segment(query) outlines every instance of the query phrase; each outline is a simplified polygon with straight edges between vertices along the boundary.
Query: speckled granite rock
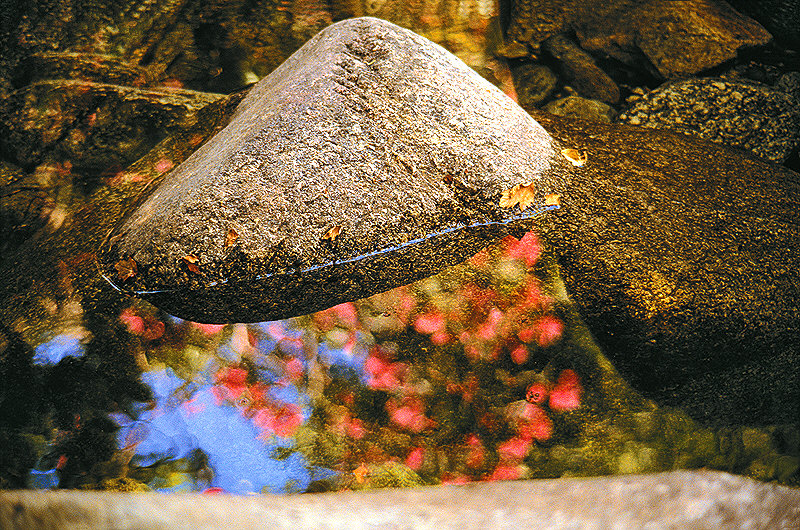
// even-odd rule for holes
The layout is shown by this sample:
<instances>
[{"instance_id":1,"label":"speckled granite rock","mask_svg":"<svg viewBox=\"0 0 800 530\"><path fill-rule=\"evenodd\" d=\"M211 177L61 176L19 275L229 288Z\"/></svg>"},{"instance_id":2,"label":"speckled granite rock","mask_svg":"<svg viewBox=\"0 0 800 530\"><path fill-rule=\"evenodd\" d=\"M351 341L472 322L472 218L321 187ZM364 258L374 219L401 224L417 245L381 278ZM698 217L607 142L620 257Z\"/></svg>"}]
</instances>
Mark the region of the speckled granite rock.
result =
<instances>
[{"instance_id":1,"label":"speckled granite rock","mask_svg":"<svg viewBox=\"0 0 800 530\"><path fill-rule=\"evenodd\" d=\"M546 195L562 192L569 164L542 128L509 98L451 54L430 41L387 22L367 17L340 22L323 30L269 76L256 85L240 105L230 124L179 166L106 243L100 255L103 272L116 286L140 295L174 315L202 322L238 322L271 320L308 313L413 282L469 258L495 239L503 236L519 210L499 207L501 193L518 184L536 182L535 203L526 213L546 209Z\"/></svg>"},{"instance_id":2,"label":"speckled granite rock","mask_svg":"<svg viewBox=\"0 0 800 530\"><path fill-rule=\"evenodd\" d=\"M717 472L683 471L663 474L485 483L467 485L284 496L239 497L141 493L129 494L68 491L49 492L21 491L0 491L0 528L28 530L70 528L99 529L103 528L176 529L218 528L227 530L270 527L275 529L334 528L349 529L372 528L412 529L417 528L457 529L516 528L558 529L569 528L682 528L705 529L734 528L796 528L800 523L800 491Z\"/></svg>"},{"instance_id":3,"label":"speckled granite rock","mask_svg":"<svg viewBox=\"0 0 800 530\"><path fill-rule=\"evenodd\" d=\"M647 94L619 115L617 122L657 128L665 128L697 136L720 143L745 149L774 162L782 163L800 142L800 102L792 93L754 82L713 78L693 78L668 83Z\"/></svg>"}]
</instances>

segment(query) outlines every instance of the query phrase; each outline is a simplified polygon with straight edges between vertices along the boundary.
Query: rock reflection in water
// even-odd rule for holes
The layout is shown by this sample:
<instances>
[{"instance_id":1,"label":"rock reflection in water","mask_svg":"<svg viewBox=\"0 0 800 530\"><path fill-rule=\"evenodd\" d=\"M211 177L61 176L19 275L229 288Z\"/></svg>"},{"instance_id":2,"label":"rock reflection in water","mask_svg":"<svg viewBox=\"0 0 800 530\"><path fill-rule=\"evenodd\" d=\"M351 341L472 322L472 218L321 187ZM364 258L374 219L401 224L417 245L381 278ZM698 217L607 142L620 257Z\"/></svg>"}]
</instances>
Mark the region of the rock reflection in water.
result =
<instances>
[{"instance_id":1,"label":"rock reflection in water","mask_svg":"<svg viewBox=\"0 0 800 530\"><path fill-rule=\"evenodd\" d=\"M31 487L78 486L110 489L250 493L317 491L526 478L640 472L704 466L743 472L767 480L796 481L798 462L786 441L797 433L790 428L710 430L699 425L680 411L660 409L631 391L592 344L553 285L546 283L538 239L530 232L519 240L510 237L467 262L438 276L358 302L342 304L307 317L257 324L205 325L178 320L140 301L119 310L118 323L133 340L128 351L144 370L141 378L153 396L112 413L116 449L113 455L80 468L66 465L89 449L80 444L82 426L60 432L57 441L28 478ZM37 347L39 358L47 352L54 363L80 353L83 345L73 337L59 336Z\"/></svg>"}]
</instances>

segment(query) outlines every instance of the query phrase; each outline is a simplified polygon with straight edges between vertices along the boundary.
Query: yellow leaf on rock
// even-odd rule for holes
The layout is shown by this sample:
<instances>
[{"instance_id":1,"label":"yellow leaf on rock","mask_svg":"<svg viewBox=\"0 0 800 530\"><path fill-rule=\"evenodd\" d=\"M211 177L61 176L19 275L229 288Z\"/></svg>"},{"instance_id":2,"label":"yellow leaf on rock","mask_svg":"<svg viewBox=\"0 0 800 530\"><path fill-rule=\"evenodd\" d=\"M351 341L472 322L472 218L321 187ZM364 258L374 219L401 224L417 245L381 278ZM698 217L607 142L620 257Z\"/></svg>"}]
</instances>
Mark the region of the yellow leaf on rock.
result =
<instances>
[{"instance_id":1,"label":"yellow leaf on rock","mask_svg":"<svg viewBox=\"0 0 800 530\"><path fill-rule=\"evenodd\" d=\"M339 224L330 229L322 236L322 240L327 240L334 241L338 237L340 233L342 228Z\"/></svg>"},{"instance_id":2,"label":"yellow leaf on rock","mask_svg":"<svg viewBox=\"0 0 800 530\"><path fill-rule=\"evenodd\" d=\"M578 167L582 166L587 162L588 157L586 152L581 152L575 149L570 148L568 149L562 149L561 154L575 166Z\"/></svg>"},{"instance_id":3,"label":"yellow leaf on rock","mask_svg":"<svg viewBox=\"0 0 800 530\"><path fill-rule=\"evenodd\" d=\"M499 204L500 207L504 207L511 208L518 204L519 204L521 210L525 209L529 206L534 203L536 196L536 189L532 181L528 183L516 185L510 189L503 192Z\"/></svg>"}]
</instances>

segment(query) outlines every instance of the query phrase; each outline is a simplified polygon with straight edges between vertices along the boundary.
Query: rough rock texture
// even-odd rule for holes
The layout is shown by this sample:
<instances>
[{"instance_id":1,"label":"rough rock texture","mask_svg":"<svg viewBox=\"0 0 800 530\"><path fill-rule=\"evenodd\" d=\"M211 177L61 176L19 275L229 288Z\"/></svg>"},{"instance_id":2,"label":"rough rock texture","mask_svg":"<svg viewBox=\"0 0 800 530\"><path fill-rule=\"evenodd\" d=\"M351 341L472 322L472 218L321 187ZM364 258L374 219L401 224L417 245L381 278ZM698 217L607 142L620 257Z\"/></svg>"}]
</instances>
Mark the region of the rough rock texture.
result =
<instances>
[{"instance_id":1,"label":"rough rock texture","mask_svg":"<svg viewBox=\"0 0 800 530\"><path fill-rule=\"evenodd\" d=\"M560 33L575 31L582 48L635 65L643 54L653 65L654 73L665 78L689 75L715 66L735 57L740 48L763 45L771 39L770 34L755 21L738 13L722 0L565 0L524 0L515 4L515 10L508 31L509 37L517 41L534 44Z\"/></svg>"},{"instance_id":2,"label":"rough rock texture","mask_svg":"<svg viewBox=\"0 0 800 530\"><path fill-rule=\"evenodd\" d=\"M117 57L110 55L79 53L36 53L27 58L18 65L14 73L13 82L17 88L37 81L58 79L73 80L80 79L118 85L140 85L147 81L148 73L145 68L121 60Z\"/></svg>"},{"instance_id":3,"label":"rough rock texture","mask_svg":"<svg viewBox=\"0 0 800 530\"><path fill-rule=\"evenodd\" d=\"M225 96L216 94L161 88L144 89L78 80L46 80L33 83L10 94L0 104L0 148L20 166L34 166L46 160L74 160L74 167L99 171L107 169L118 170L146 154L158 141L187 127L196 117L196 111Z\"/></svg>"},{"instance_id":4,"label":"rough rock texture","mask_svg":"<svg viewBox=\"0 0 800 530\"><path fill-rule=\"evenodd\" d=\"M747 386L727 387L721 380L713 392L729 396L741 422L794 421L800 416L800 230L800 175L788 169L710 142L667 131L564 119L537 111L535 117L556 139L587 154L588 161L572 179L560 209L537 222L558 258L565 284L604 351L634 387L651 397L669 396L669 388L706 375L738 370L745 373L747 363L772 366L773 371L753 379ZM735 417L703 418L710 421L727 421ZM680 405L680 395L673 395L673 404Z\"/></svg>"},{"instance_id":5,"label":"rough rock texture","mask_svg":"<svg viewBox=\"0 0 800 530\"><path fill-rule=\"evenodd\" d=\"M556 115L579 119L609 123L612 121L616 114L613 108L603 102L584 98L577 96L567 96L567 97L552 101L543 107L543 110Z\"/></svg>"},{"instance_id":6,"label":"rough rock texture","mask_svg":"<svg viewBox=\"0 0 800 530\"><path fill-rule=\"evenodd\" d=\"M562 33L549 38L543 44L543 49L554 59L558 62L561 73L566 83L573 87L582 96L612 104L618 103L620 96L619 87L595 62L591 56L580 48L571 40Z\"/></svg>"},{"instance_id":7,"label":"rough rock texture","mask_svg":"<svg viewBox=\"0 0 800 530\"><path fill-rule=\"evenodd\" d=\"M568 163L543 129L515 103L444 49L406 30L375 18L360 18L337 23L318 34L250 92L227 127L179 166L108 241L100 256L103 272L115 285L142 296L177 316L203 322L261 321L308 313L406 284L470 257L494 238L505 235L507 224L520 210L498 207L502 192L518 184L536 182L536 202L525 214L545 209L545 195L563 192Z\"/></svg>"},{"instance_id":8,"label":"rough rock texture","mask_svg":"<svg viewBox=\"0 0 800 530\"><path fill-rule=\"evenodd\" d=\"M519 66L512 71L517 95L518 102L523 106L537 106L541 104L549 98L555 90L558 80L555 74L546 66L539 64L528 64L530 63Z\"/></svg>"},{"instance_id":9,"label":"rough rock texture","mask_svg":"<svg viewBox=\"0 0 800 530\"><path fill-rule=\"evenodd\" d=\"M793 94L760 83L714 78L694 78L667 83L647 94L618 116L618 121L627 124L669 129L700 137L727 145L746 149L760 156L778 163L784 162L800 142L800 101Z\"/></svg>"},{"instance_id":10,"label":"rough rock texture","mask_svg":"<svg viewBox=\"0 0 800 530\"><path fill-rule=\"evenodd\" d=\"M767 28L775 37L778 41L795 48L800 47L800 3L795 0L760 0L756 2L749 0L729 0L730 4L743 13L752 17Z\"/></svg>"},{"instance_id":11,"label":"rough rock texture","mask_svg":"<svg viewBox=\"0 0 800 530\"><path fill-rule=\"evenodd\" d=\"M800 523L800 491L717 472L683 472L665 474L487 483L347 493L244 497L83 492L52 492L12 491L0 492L0 527L11 529L101 528L176 529L214 528L231 529L270 527L278 529L319 528L459 528L533 528L548 529L577 528L796 528Z\"/></svg>"}]
</instances>

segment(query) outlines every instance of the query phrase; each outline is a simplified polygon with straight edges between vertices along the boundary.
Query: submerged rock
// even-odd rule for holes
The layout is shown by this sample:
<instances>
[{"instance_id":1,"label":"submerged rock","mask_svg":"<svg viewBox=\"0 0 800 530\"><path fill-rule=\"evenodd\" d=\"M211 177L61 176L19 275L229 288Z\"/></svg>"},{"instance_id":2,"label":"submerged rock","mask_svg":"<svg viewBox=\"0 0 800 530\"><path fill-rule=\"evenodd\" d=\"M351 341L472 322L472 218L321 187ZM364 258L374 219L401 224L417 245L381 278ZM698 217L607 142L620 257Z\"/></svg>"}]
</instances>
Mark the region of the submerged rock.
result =
<instances>
[{"instance_id":1,"label":"submerged rock","mask_svg":"<svg viewBox=\"0 0 800 530\"><path fill-rule=\"evenodd\" d=\"M523 43L538 44L553 35L574 31L582 48L602 56L609 56L638 67L643 55L651 62L653 74L665 78L685 76L711 68L736 57L739 49L763 45L771 40L771 35L755 21L738 13L722 0L653 0L645 2L629 0L522 0L515 3L508 31L509 38Z\"/></svg>"},{"instance_id":2,"label":"submerged rock","mask_svg":"<svg viewBox=\"0 0 800 530\"><path fill-rule=\"evenodd\" d=\"M538 112L535 119L557 139L587 153L587 162L570 182L560 209L536 223L558 260L566 287L599 344L631 384L649 396L681 407L700 388L716 403L724 395L731 407L696 408L707 421L727 421L738 416L741 422L794 421L800 416L800 200L800 174L745 153L685 135L662 130L572 120ZM748 378L719 377L723 374L746 373Z\"/></svg>"},{"instance_id":3,"label":"submerged rock","mask_svg":"<svg viewBox=\"0 0 800 530\"><path fill-rule=\"evenodd\" d=\"M573 118L606 123L610 123L615 116L615 112L613 108L603 102L578 96L568 96L550 102L541 109L553 114Z\"/></svg>"},{"instance_id":4,"label":"submerged rock","mask_svg":"<svg viewBox=\"0 0 800 530\"><path fill-rule=\"evenodd\" d=\"M549 208L546 197L561 193L571 166L547 133L521 108L451 54L420 36L379 19L361 18L340 22L319 33L269 76L256 85L239 106L230 124L171 173L160 187L109 237L100 254L102 272L115 286L141 296L174 315L201 322L262 321L308 313L415 281L470 257L493 239L506 234L513 219ZM534 206L524 212L498 206L503 191L532 181L536 188Z\"/></svg>"},{"instance_id":5,"label":"submerged rock","mask_svg":"<svg viewBox=\"0 0 800 530\"><path fill-rule=\"evenodd\" d=\"M144 89L79 80L54 79L34 82L10 94L0 102L0 149L19 166L33 166L49 160L69 160L76 170L112 173L144 156L159 140L188 128L197 118L197 112L208 104L223 99L223 95L183 90L156 88Z\"/></svg>"},{"instance_id":6,"label":"submerged rock","mask_svg":"<svg viewBox=\"0 0 800 530\"><path fill-rule=\"evenodd\" d=\"M516 92L519 104L524 107L535 107L540 105L546 101L556 89L558 80L556 76L546 65L526 63L512 70Z\"/></svg>"},{"instance_id":7,"label":"submerged rock","mask_svg":"<svg viewBox=\"0 0 800 530\"><path fill-rule=\"evenodd\" d=\"M800 142L800 101L792 92L789 84L790 76L784 76L787 91L752 81L714 78L693 78L666 83L638 100L618 117L618 121L634 125L669 129L697 136L720 143L745 149L774 162L783 163Z\"/></svg>"},{"instance_id":8,"label":"submerged rock","mask_svg":"<svg viewBox=\"0 0 800 530\"><path fill-rule=\"evenodd\" d=\"M560 34L549 38L543 44L543 48L559 65L561 73L567 83L577 90L582 96L611 104L617 103L620 98L619 86L598 66L590 55L584 51L565 35Z\"/></svg>"}]
</instances>

